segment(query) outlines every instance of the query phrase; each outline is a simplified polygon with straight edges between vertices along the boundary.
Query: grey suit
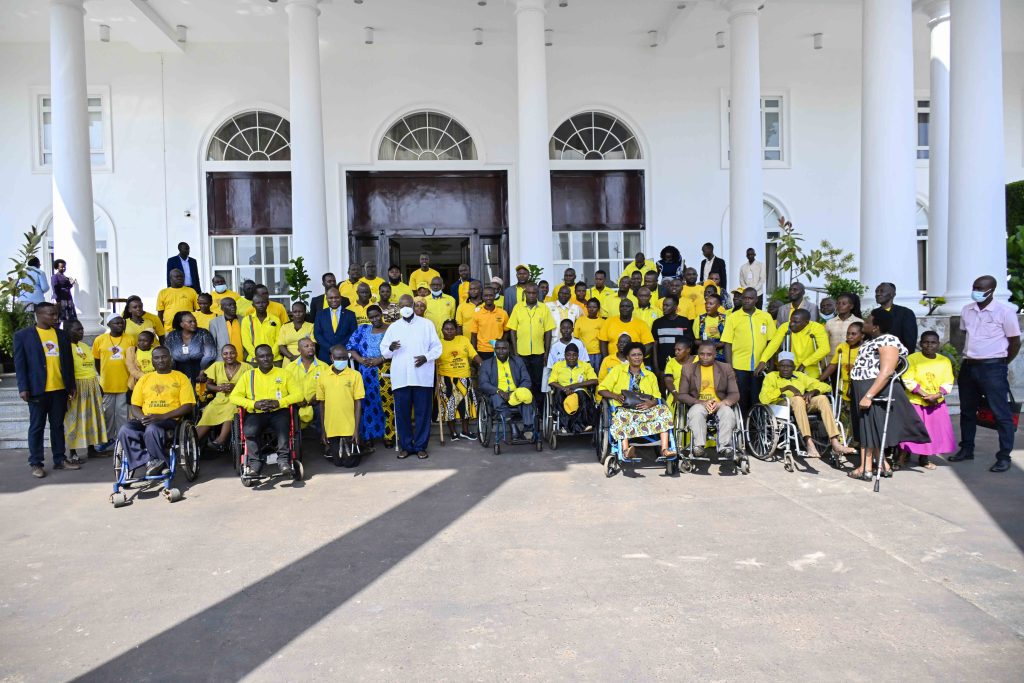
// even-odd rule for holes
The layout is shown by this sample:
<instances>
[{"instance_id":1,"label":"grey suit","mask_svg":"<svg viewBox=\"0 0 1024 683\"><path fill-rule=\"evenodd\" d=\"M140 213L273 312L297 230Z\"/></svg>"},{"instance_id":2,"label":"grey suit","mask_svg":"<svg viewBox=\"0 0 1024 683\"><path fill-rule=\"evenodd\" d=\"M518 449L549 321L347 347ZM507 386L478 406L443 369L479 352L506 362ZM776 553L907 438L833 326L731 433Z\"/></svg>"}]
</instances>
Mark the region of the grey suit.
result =
<instances>
[{"instance_id":1,"label":"grey suit","mask_svg":"<svg viewBox=\"0 0 1024 683\"><path fill-rule=\"evenodd\" d=\"M213 337L216 343L217 357L219 358L220 352L224 345L231 343L230 335L228 331L226 321L223 315L211 319L209 326L209 331ZM243 349L236 349L239 355L240 360L243 353Z\"/></svg>"}]
</instances>

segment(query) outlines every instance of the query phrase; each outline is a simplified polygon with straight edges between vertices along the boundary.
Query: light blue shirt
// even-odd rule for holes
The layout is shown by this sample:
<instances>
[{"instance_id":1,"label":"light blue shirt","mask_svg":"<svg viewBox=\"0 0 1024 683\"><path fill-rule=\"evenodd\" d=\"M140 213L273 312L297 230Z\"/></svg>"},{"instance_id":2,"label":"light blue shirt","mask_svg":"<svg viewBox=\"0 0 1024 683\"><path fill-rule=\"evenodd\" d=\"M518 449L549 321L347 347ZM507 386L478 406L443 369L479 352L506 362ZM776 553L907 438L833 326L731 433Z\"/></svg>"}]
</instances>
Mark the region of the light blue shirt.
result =
<instances>
[{"instance_id":1,"label":"light blue shirt","mask_svg":"<svg viewBox=\"0 0 1024 683\"><path fill-rule=\"evenodd\" d=\"M42 271L38 268L29 266L25 277L18 281L20 285L27 285L33 289L30 291L24 291L18 296L18 301L23 304L37 304L45 302L45 294L49 289L48 279Z\"/></svg>"}]
</instances>

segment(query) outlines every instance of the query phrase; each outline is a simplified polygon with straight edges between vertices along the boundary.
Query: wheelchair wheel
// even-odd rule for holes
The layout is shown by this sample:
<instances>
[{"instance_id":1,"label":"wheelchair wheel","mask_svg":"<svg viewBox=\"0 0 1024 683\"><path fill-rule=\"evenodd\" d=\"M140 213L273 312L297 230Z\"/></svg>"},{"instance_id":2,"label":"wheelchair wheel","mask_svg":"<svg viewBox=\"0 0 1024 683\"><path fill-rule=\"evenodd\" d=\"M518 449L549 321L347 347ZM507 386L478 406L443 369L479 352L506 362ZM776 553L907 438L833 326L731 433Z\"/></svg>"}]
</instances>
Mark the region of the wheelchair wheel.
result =
<instances>
[{"instance_id":1,"label":"wheelchair wheel","mask_svg":"<svg viewBox=\"0 0 1024 683\"><path fill-rule=\"evenodd\" d=\"M753 407L747 421L747 442L753 455L759 459L767 461L773 459L778 446L782 431L777 426L774 416L769 408L763 405Z\"/></svg>"},{"instance_id":2,"label":"wheelchair wheel","mask_svg":"<svg viewBox=\"0 0 1024 683\"><path fill-rule=\"evenodd\" d=\"M739 470L742 474L747 475L750 473L750 466L749 461L745 456L739 465Z\"/></svg>"},{"instance_id":3,"label":"wheelchair wheel","mask_svg":"<svg viewBox=\"0 0 1024 683\"><path fill-rule=\"evenodd\" d=\"M231 424L231 431L229 451L233 460L233 465L236 475L240 475L242 466L241 462L244 452L244 445L242 439L239 416L235 414Z\"/></svg>"},{"instance_id":4,"label":"wheelchair wheel","mask_svg":"<svg viewBox=\"0 0 1024 683\"><path fill-rule=\"evenodd\" d=\"M199 473L199 450L195 427L190 421L185 421L178 427L177 444L179 463L187 481L191 482L195 481Z\"/></svg>"},{"instance_id":5,"label":"wheelchair wheel","mask_svg":"<svg viewBox=\"0 0 1024 683\"><path fill-rule=\"evenodd\" d=\"M616 475L619 470L619 464L617 458L610 455L605 459L605 475L607 479Z\"/></svg>"},{"instance_id":6,"label":"wheelchair wheel","mask_svg":"<svg viewBox=\"0 0 1024 683\"><path fill-rule=\"evenodd\" d=\"M123 446L119 439L115 441L112 459L115 481L122 481L122 471L124 468L125 456ZM124 472L124 479L128 478L128 472ZM122 488L127 488L130 486L126 484Z\"/></svg>"},{"instance_id":7,"label":"wheelchair wheel","mask_svg":"<svg viewBox=\"0 0 1024 683\"><path fill-rule=\"evenodd\" d=\"M126 495L123 493L117 493L112 495L111 493L110 500L113 505L114 509L126 506L128 504Z\"/></svg>"},{"instance_id":8,"label":"wheelchair wheel","mask_svg":"<svg viewBox=\"0 0 1024 683\"><path fill-rule=\"evenodd\" d=\"M821 419L811 419L811 433L812 441L822 458L827 460L831 455L831 440L827 433L824 423Z\"/></svg>"},{"instance_id":9,"label":"wheelchair wheel","mask_svg":"<svg viewBox=\"0 0 1024 683\"><path fill-rule=\"evenodd\" d=\"M163 494L166 500L170 503L174 503L179 501L183 498L182 494L180 490L176 488L171 488L169 489L164 489Z\"/></svg>"},{"instance_id":10,"label":"wheelchair wheel","mask_svg":"<svg viewBox=\"0 0 1024 683\"><path fill-rule=\"evenodd\" d=\"M535 443L535 447L537 452L542 452L544 447L543 441L538 439Z\"/></svg>"},{"instance_id":11,"label":"wheelchair wheel","mask_svg":"<svg viewBox=\"0 0 1024 683\"><path fill-rule=\"evenodd\" d=\"M302 481L304 478L304 469L302 463L298 460L294 460L292 464L292 477L294 481Z\"/></svg>"},{"instance_id":12,"label":"wheelchair wheel","mask_svg":"<svg viewBox=\"0 0 1024 683\"><path fill-rule=\"evenodd\" d=\"M297 409L293 407L291 412L292 430L290 446L294 461L295 462L301 461L302 438L301 423Z\"/></svg>"},{"instance_id":13,"label":"wheelchair wheel","mask_svg":"<svg viewBox=\"0 0 1024 683\"><path fill-rule=\"evenodd\" d=\"M491 431L490 409L481 402L479 406L477 421L478 421L478 440L481 445L486 448L490 445Z\"/></svg>"}]
</instances>

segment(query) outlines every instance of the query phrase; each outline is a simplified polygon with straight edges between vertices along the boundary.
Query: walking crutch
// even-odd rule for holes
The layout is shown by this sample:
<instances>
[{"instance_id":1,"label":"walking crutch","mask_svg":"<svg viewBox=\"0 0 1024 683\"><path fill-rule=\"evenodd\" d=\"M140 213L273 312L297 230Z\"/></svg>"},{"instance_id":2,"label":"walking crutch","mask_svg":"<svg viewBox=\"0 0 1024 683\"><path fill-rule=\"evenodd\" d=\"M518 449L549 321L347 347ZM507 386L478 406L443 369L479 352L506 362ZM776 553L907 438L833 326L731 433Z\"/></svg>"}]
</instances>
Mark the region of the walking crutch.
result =
<instances>
[{"instance_id":1,"label":"walking crutch","mask_svg":"<svg viewBox=\"0 0 1024 683\"><path fill-rule=\"evenodd\" d=\"M907 369L907 362L901 357L889 381L887 393L885 415L883 423L883 430L878 460L873 479L873 489L875 493L879 492L880 486L880 479L885 457L887 431L892 405L892 401L893 387Z\"/></svg>"}]
</instances>

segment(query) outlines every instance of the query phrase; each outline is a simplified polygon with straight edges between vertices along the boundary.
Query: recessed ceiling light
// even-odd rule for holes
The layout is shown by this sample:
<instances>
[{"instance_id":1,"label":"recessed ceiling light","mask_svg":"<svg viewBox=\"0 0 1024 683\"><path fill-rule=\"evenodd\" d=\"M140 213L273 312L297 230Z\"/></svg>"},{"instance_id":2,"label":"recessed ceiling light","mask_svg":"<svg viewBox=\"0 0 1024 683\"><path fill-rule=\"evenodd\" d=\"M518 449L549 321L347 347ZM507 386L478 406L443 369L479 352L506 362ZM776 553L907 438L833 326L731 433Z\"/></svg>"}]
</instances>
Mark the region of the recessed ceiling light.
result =
<instances>
[{"instance_id":1,"label":"recessed ceiling light","mask_svg":"<svg viewBox=\"0 0 1024 683\"><path fill-rule=\"evenodd\" d=\"M563 8L568 6L568 0L560 0L558 6Z\"/></svg>"},{"instance_id":2,"label":"recessed ceiling light","mask_svg":"<svg viewBox=\"0 0 1024 683\"><path fill-rule=\"evenodd\" d=\"M473 28L474 36L474 45L479 46L483 45L483 28Z\"/></svg>"}]
</instances>

